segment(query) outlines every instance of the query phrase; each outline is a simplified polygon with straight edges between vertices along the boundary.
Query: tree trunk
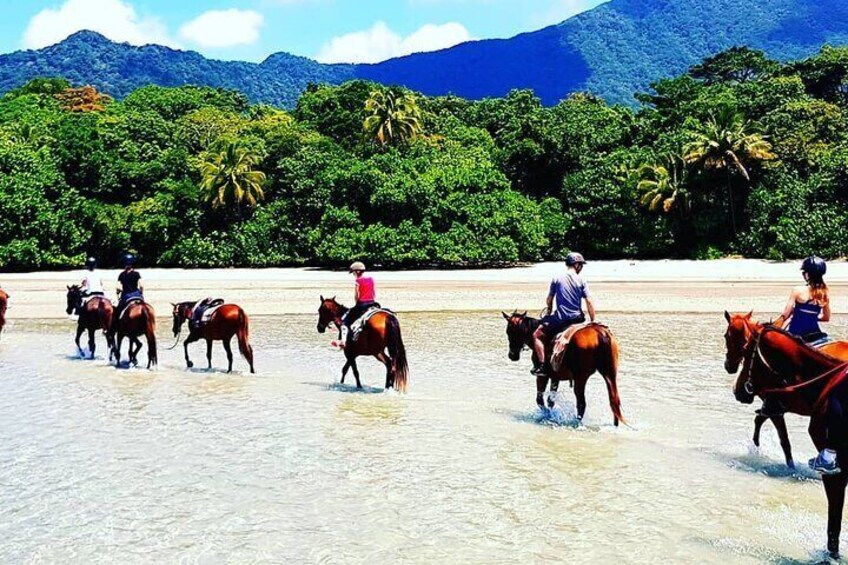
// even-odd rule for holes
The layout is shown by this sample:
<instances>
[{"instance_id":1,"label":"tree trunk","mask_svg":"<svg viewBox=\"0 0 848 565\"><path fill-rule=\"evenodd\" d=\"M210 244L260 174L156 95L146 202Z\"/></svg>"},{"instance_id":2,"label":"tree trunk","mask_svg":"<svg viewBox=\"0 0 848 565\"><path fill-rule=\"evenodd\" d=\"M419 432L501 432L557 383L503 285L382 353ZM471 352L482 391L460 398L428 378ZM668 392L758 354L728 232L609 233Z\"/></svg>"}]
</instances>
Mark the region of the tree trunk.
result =
<instances>
[{"instance_id":1,"label":"tree trunk","mask_svg":"<svg viewBox=\"0 0 848 565\"><path fill-rule=\"evenodd\" d=\"M730 208L730 213L732 233L732 238L735 240L737 233L737 228L736 223L735 212L734 191L733 191L731 174L729 169L726 165L726 176L727 186Z\"/></svg>"}]
</instances>

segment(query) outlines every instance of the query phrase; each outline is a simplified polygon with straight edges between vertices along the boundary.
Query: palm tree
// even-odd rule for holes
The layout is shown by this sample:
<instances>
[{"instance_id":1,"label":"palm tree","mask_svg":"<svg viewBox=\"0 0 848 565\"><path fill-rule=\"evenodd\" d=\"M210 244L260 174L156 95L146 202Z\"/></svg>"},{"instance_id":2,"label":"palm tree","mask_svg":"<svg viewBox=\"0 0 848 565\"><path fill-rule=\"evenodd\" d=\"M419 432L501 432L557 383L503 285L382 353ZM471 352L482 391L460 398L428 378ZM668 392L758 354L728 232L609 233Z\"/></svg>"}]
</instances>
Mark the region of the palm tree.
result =
<instances>
[{"instance_id":1,"label":"palm tree","mask_svg":"<svg viewBox=\"0 0 848 565\"><path fill-rule=\"evenodd\" d=\"M690 194L686 186L687 174L686 164L682 156L670 152L663 164L646 164L639 168L637 189L642 195L640 199L641 204L648 207L651 212L661 212L668 214L673 210L679 210L683 218L691 209L691 203Z\"/></svg>"},{"instance_id":2,"label":"palm tree","mask_svg":"<svg viewBox=\"0 0 848 565\"><path fill-rule=\"evenodd\" d=\"M771 145L765 137L753 131L742 114L731 108L725 107L718 114L713 116L697 131L693 132L694 138L684 149L686 163L698 164L706 171L724 171L726 179L730 209L731 223L734 237L737 231L732 177L737 174L742 176L746 182L750 182L749 168L753 165L775 158Z\"/></svg>"},{"instance_id":3,"label":"palm tree","mask_svg":"<svg viewBox=\"0 0 848 565\"><path fill-rule=\"evenodd\" d=\"M267 177L263 172L255 170L262 157L235 141L226 143L220 150L204 153L204 159L199 166L202 177L201 189L206 199L214 207L231 204L235 205L238 216L241 220L241 206L244 202L250 207L254 207L258 201L264 198L262 186Z\"/></svg>"},{"instance_id":4,"label":"palm tree","mask_svg":"<svg viewBox=\"0 0 848 565\"><path fill-rule=\"evenodd\" d=\"M364 122L364 130L382 146L393 143L402 143L418 136L422 128L421 119L421 110L414 96L390 90L374 90L365 104L365 109L368 114Z\"/></svg>"}]
</instances>

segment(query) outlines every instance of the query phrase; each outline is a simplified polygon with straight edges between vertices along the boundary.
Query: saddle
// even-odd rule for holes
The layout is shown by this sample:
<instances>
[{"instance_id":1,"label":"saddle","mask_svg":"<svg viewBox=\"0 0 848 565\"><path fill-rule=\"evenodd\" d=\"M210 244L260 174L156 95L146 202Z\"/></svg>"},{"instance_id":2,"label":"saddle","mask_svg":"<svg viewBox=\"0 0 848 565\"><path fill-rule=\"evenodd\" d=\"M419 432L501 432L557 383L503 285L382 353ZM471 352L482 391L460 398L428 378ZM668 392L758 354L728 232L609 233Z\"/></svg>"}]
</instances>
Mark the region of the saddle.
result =
<instances>
[{"instance_id":1,"label":"saddle","mask_svg":"<svg viewBox=\"0 0 848 565\"><path fill-rule=\"evenodd\" d=\"M367 324L370 319L377 314L381 313L385 313L391 316L395 316L394 312L385 308L375 306L370 308L357 319L350 327L350 341L355 341Z\"/></svg>"},{"instance_id":2,"label":"saddle","mask_svg":"<svg viewBox=\"0 0 848 565\"><path fill-rule=\"evenodd\" d=\"M585 323L576 324L569 327L564 331L557 335L554 340L551 356L551 366L555 372L560 369L565 358L565 354L572 339L576 333L591 326L598 326L604 328L608 326L594 322L583 322Z\"/></svg>"},{"instance_id":3,"label":"saddle","mask_svg":"<svg viewBox=\"0 0 848 565\"><path fill-rule=\"evenodd\" d=\"M191 321L194 326L199 327L209 322L216 311L224 304L224 300L220 298L208 301L199 301L192 309Z\"/></svg>"},{"instance_id":4,"label":"saddle","mask_svg":"<svg viewBox=\"0 0 848 565\"><path fill-rule=\"evenodd\" d=\"M813 333L802 336L802 340L809 346L818 349L830 343L834 340L825 333L821 332L815 332Z\"/></svg>"},{"instance_id":5,"label":"saddle","mask_svg":"<svg viewBox=\"0 0 848 565\"><path fill-rule=\"evenodd\" d=\"M104 298L105 300L105 295L102 293L95 293L86 295L82 296L81 305L82 307L86 306L89 302L96 298Z\"/></svg>"}]
</instances>

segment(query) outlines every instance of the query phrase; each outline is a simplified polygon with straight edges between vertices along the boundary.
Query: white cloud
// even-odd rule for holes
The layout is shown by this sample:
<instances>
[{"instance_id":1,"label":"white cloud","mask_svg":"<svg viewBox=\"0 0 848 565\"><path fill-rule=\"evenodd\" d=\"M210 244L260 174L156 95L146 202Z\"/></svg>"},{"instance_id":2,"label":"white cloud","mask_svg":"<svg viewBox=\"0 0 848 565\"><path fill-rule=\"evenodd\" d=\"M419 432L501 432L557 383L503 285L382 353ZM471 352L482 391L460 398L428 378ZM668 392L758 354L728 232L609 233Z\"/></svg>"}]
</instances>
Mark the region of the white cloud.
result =
<instances>
[{"instance_id":1,"label":"white cloud","mask_svg":"<svg viewBox=\"0 0 848 565\"><path fill-rule=\"evenodd\" d=\"M324 45L316 57L318 61L326 63L373 63L396 57L418 52L431 51L446 48L474 39L463 25L453 22L440 25L427 24L404 38L394 32L382 21L378 21L370 29L352 33L334 38Z\"/></svg>"},{"instance_id":2,"label":"white cloud","mask_svg":"<svg viewBox=\"0 0 848 565\"><path fill-rule=\"evenodd\" d=\"M173 46L178 46L168 35L166 26L157 18L140 16L130 3L120 0L67 0L59 6L43 9L30 19L21 42L25 48L36 49L57 43L71 34L84 29L96 31L113 40L139 45L154 43Z\"/></svg>"},{"instance_id":3,"label":"white cloud","mask_svg":"<svg viewBox=\"0 0 848 565\"><path fill-rule=\"evenodd\" d=\"M229 9L208 11L183 25L180 29L180 37L202 47L211 48L222 48L256 43L259 39L259 30L264 22L264 17L256 11L248 10Z\"/></svg>"}]
</instances>

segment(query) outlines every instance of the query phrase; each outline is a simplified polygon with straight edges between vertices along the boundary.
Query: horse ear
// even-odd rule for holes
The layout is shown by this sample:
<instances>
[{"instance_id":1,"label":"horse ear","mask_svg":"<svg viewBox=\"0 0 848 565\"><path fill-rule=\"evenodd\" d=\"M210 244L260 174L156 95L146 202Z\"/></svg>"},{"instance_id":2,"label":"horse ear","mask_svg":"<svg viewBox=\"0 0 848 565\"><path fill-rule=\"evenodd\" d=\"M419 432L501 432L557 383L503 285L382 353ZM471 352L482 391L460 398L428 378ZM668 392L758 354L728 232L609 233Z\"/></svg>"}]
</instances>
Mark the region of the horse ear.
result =
<instances>
[{"instance_id":1,"label":"horse ear","mask_svg":"<svg viewBox=\"0 0 848 565\"><path fill-rule=\"evenodd\" d=\"M320 295L320 301L323 302L325 301L324 297L322 296L324 295Z\"/></svg>"},{"instance_id":2,"label":"horse ear","mask_svg":"<svg viewBox=\"0 0 848 565\"><path fill-rule=\"evenodd\" d=\"M730 323L731 319L731 317L730 313L726 310L724 312L724 316L728 323Z\"/></svg>"},{"instance_id":3,"label":"horse ear","mask_svg":"<svg viewBox=\"0 0 848 565\"><path fill-rule=\"evenodd\" d=\"M331 299L331 301L336 302L336 296L334 295Z\"/></svg>"},{"instance_id":4,"label":"horse ear","mask_svg":"<svg viewBox=\"0 0 848 565\"><path fill-rule=\"evenodd\" d=\"M524 311L521 315L521 317L526 317L527 315L527 311Z\"/></svg>"},{"instance_id":5,"label":"horse ear","mask_svg":"<svg viewBox=\"0 0 848 565\"><path fill-rule=\"evenodd\" d=\"M502 310L502 315L506 320L510 320L510 316L504 312Z\"/></svg>"},{"instance_id":6,"label":"horse ear","mask_svg":"<svg viewBox=\"0 0 848 565\"><path fill-rule=\"evenodd\" d=\"M753 311L752 309L745 317L748 320L752 319Z\"/></svg>"}]
</instances>

